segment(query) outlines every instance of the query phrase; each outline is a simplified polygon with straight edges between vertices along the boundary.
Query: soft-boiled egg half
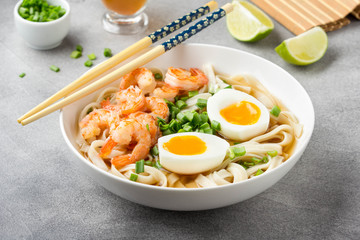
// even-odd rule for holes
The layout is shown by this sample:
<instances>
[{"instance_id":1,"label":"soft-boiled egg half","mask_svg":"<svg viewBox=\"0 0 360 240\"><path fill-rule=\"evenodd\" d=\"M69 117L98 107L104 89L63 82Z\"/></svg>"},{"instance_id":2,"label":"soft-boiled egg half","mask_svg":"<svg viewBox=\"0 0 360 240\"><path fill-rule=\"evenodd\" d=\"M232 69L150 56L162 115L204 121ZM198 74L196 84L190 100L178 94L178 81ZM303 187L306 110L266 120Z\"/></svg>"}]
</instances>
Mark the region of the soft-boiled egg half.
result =
<instances>
[{"instance_id":1,"label":"soft-boiled egg half","mask_svg":"<svg viewBox=\"0 0 360 240\"><path fill-rule=\"evenodd\" d=\"M207 106L207 110L210 120L215 120L221 123L221 128L220 133L227 138L238 141L246 141L254 137L265 133L268 128L270 118L268 109L259 101L254 97L243 92L232 89L223 89L218 92L208 99Z\"/></svg>"},{"instance_id":2,"label":"soft-boiled egg half","mask_svg":"<svg viewBox=\"0 0 360 240\"><path fill-rule=\"evenodd\" d=\"M193 132L186 132L184 133L180 133L164 136L158 139L159 158L161 166L172 172L180 174L195 174L207 171L221 164L225 157L229 144L226 140L216 136L208 134Z\"/></svg>"}]
</instances>

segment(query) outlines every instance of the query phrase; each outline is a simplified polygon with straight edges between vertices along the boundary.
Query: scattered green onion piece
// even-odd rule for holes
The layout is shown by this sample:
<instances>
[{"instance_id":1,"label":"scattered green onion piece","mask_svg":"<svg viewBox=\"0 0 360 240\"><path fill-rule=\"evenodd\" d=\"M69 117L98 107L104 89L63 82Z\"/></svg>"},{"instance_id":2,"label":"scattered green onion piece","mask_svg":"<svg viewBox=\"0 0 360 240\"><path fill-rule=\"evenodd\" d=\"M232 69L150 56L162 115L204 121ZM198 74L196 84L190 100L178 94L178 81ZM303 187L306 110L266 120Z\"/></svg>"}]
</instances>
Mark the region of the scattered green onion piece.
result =
<instances>
[{"instance_id":1,"label":"scattered green onion piece","mask_svg":"<svg viewBox=\"0 0 360 240\"><path fill-rule=\"evenodd\" d=\"M91 60L87 60L84 64L84 66L89 67L90 67L94 64L93 63Z\"/></svg>"},{"instance_id":2,"label":"scattered green onion piece","mask_svg":"<svg viewBox=\"0 0 360 240\"><path fill-rule=\"evenodd\" d=\"M272 157L274 157L278 155L278 152L275 150L267 152L268 155Z\"/></svg>"},{"instance_id":3,"label":"scattered green onion piece","mask_svg":"<svg viewBox=\"0 0 360 240\"><path fill-rule=\"evenodd\" d=\"M158 125L159 123L166 124L166 121L163 119L159 117L157 117L158 121L157 119Z\"/></svg>"},{"instance_id":4,"label":"scattered green onion piece","mask_svg":"<svg viewBox=\"0 0 360 240\"><path fill-rule=\"evenodd\" d=\"M269 161L267 157L265 155L262 159L263 164L264 163L267 163Z\"/></svg>"},{"instance_id":5,"label":"scattered green onion piece","mask_svg":"<svg viewBox=\"0 0 360 240\"><path fill-rule=\"evenodd\" d=\"M166 130L162 132L164 136L174 133L169 129L166 129Z\"/></svg>"},{"instance_id":6,"label":"scattered green onion piece","mask_svg":"<svg viewBox=\"0 0 360 240\"><path fill-rule=\"evenodd\" d=\"M54 65L52 65L51 64L50 69L55 72L59 72L60 70L60 68Z\"/></svg>"},{"instance_id":7,"label":"scattered green onion piece","mask_svg":"<svg viewBox=\"0 0 360 240\"><path fill-rule=\"evenodd\" d=\"M148 166L152 166L153 165L151 160L148 160L143 163Z\"/></svg>"},{"instance_id":8,"label":"scattered green onion piece","mask_svg":"<svg viewBox=\"0 0 360 240\"><path fill-rule=\"evenodd\" d=\"M195 96L198 95L199 92L197 91L190 91L189 90L188 95L190 98Z\"/></svg>"},{"instance_id":9,"label":"scattered green onion piece","mask_svg":"<svg viewBox=\"0 0 360 240\"><path fill-rule=\"evenodd\" d=\"M162 79L162 75L160 73L156 73L155 75L154 73L154 77L157 81L158 80Z\"/></svg>"},{"instance_id":10,"label":"scattered green onion piece","mask_svg":"<svg viewBox=\"0 0 360 240\"><path fill-rule=\"evenodd\" d=\"M169 124L169 129L173 131L173 132L177 132L180 128L180 125L178 121L174 119L172 119Z\"/></svg>"},{"instance_id":11,"label":"scattered green onion piece","mask_svg":"<svg viewBox=\"0 0 360 240\"><path fill-rule=\"evenodd\" d=\"M182 123L186 123L187 121L187 119L184 113L183 112L179 112L176 117L176 119L177 119Z\"/></svg>"},{"instance_id":12,"label":"scattered green onion piece","mask_svg":"<svg viewBox=\"0 0 360 240\"><path fill-rule=\"evenodd\" d=\"M150 132L149 124L146 124L146 127L149 132Z\"/></svg>"},{"instance_id":13,"label":"scattered green onion piece","mask_svg":"<svg viewBox=\"0 0 360 240\"><path fill-rule=\"evenodd\" d=\"M162 168L162 165L161 165L159 160L155 162L154 167L158 169Z\"/></svg>"},{"instance_id":14,"label":"scattered green onion piece","mask_svg":"<svg viewBox=\"0 0 360 240\"><path fill-rule=\"evenodd\" d=\"M112 52L110 48L105 48L104 51L104 56L107 57L111 57L112 56Z\"/></svg>"},{"instance_id":15,"label":"scattered green onion piece","mask_svg":"<svg viewBox=\"0 0 360 240\"><path fill-rule=\"evenodd\" d=\"M81 45L77 45L76 48L77 51L82 52L83 51L83 47Z\"/></svg>"},{"instance_id":16,"label":"scattered green onion piece","mask_svg":"<svg viewBox=\"0 0 360 240\"><path fill-rule=\"evenodd\" d=\"M243 163L244 165L250 167L248 166L253 166L256 164L253 162L245 162Z\"/></svg>"},{"instance_id":17,"label":"scattered green onion piece","mask_svg":"<svg viewBox=\"0 0 360 240\"><path fill-rule=\"evenodd\" d=\"M207 123L202 124L199 128L203 130L208 129L210 129L210 125L206 122Z\"/></svg>"},{"instance_id":18,"label":"scattered green onion piece","mask_svg":"<svg viewBox=\"0 0 360 240\"><path fill-rule=\"evenodd\" d=\"M258 163L262 162L262 160L258 158L254 157L250 159L252 160L251 161L255 164L260 164Z\"/></svg>"},{"instance_id":19,"label":"scattered green onion piece","mask_svg":"<svg viewBox=\"0 0 360 240\"><path fill-rule=\"evenodd\" d=\"M89 60L95 60L96 59L96 55L93 53L92 53L88 55Z\"/></svg>"},{"instance_id":20,"label":"scattered green onion piece","mask_svg":"<svg viewBox=\"0 0 360 240\"><path fill-rule=\"evenodd\" d=\"M211 128L215 130L216 131L220 131L221 130L221 126L220 122L216 121L217 120L212 120L211 123Z\"/></svg>"},{"instance_id":21,"label":"scattered green onion piece","mask_svg":"<svg viewBox=\"0 0 360 240\"><path fill-rule=\"evenodd\" d=\"M196 106L197 106L201 109L205 108L207 105L207 99L203 99L199 98L197 101Z\"/></svg>"},{"instance_id":22,"label":"scattered green onion piece","mask_svg":"<svg viewBox=\"0 0 360 240\"><path fill-rule=\"evenodd\" d=\"M22 73L18 76L21 78L25 77L26 74L24 73Z\"/></svg>"},{"instance_id":23,"label":"scattered green onion piece","mask_svg":"<svg viewBox=\"0 0 360 240\"><path fill-rule=\"evenodd\" d=\"M276 104L271 110L270 112L273 116L278 117L281 111L281 110Z\"/></svg>"},{"instance_id":24,"label":"scattered green onion piece","mask_svg":"<svg viewBox=\"0 0 360 240\"><path fill-rule=\"evenodd\" d=\"M232 89L232 85L228 85L228 86L223 89Z\"/></svg>"},{"instance_id":25,"label":"scattered green onion piece","mask_svg":"<svg viewBox=\"0 0 360 240\"><path fill-rule=\"evenodd\" d=\"M135 172L138 174L144 172L144 161L143 159L138 161L137 161L135 165Z\"/></svg>"},{"instance_id":26,"label":"scattered green onion piece","mask_svg":"<svg viewBox=\"0 0 360 240\"><path fill-rule=\"evenodd\" d=\"M132 173L131 173L130 178L131 181L135 181L136 183L138 176L139 175Z\"/></svg>"},{"instance_id":27,"label":"scattered green onion piece","mask_svg":"<svg viewBox=\"0 0 360 240\"><path fill-rule=\"evenodd\" d=\"M184 129L180 129L179 128L178 133L186 132Z\"/></svg>"},{"instance_id":28,"label":"scattered green onion piece","mask_svg":"<svg viewBox=\"0 0 360 240\"><path fill-rule=\"evenodd\" d=\"M187 123L182 126L183 130L187 132L191 132L193 130L191 125L189 124L191 123Z\"/></svg>"},{"instance_id":29,"label":"scattered green onion piece","mask_svg":"<svg viewBox=\"0 0 360 240\"><path fill-rule=\"evenodd\" d=\"M160 121L159 126L160 130L163 131L167 130L169 128L169 124L164 124L161 122Z\"/></svg>"},{"instance_id":30,"label":"scattered green onion piece","mask_svg":"<svg viewBox=\"0 0 360 240\"><path fill-rule=\"evenodd\" d=\"M150 150L151 155L154 157L159 155L159 151L156 145Z\"/></svg>"},{"instance_id":31,"label":"scattered green onion piece","mask_svg":"<svg viewBox=\"0 0 360 240\"><path fill-rule=\"evenodd\" d=\"M189 97L187 96L182 96L180 99L180 100L185 101L189 99Z\"/></svg>"},{"instance_id":32,"label":"scattered green onion piece","mask_svg":"<svg viewBox=\"0 0 360 240\"><path fill-rule=\"evenodd\" d=\"M183 100L179 100L174 104L180 109L182 109L186 107L187 105Z\"/></svg>"},{"instance_id":33,"label":"scattered green onion piece","mask_svg":"<svg viewBox=\"0 0 360 240\"><path fill-rule=\"evenodd\" d=\"M261 175L263 172L264 171L260 169L259 168L255 174L255 176Z\"/></svg>"},{"instance_id":34,"label":"scattered green onion piece","mask_svg":"<svg viewBox=\"0 0 360 240\"><path fill-rule=\"evenodd\" d=\"M175 106L171 106L173 107L170 107L171 117L171 119L175 119L177 115L180 111L181 110L177 107Z\"/></svg>"},{"instance_id":35,"label":"scattered green onion piece","mask_svg":"<svg viewBox=\"0 0 360 240\"><path fill-rule=\"evenodd\" d=\"M229 150L229 156L232 161L235 157L235 154L233 150L234 149L230 147L228 150Z\"/></svg>"},{"instance_id":36,"label":"scattered green onion piece","mask_svg":"<svg viewBox=\"0 0 360 240\"><path fill-rule=\"evenodd\" d=\"M204 112L200 114L201 123L207 123L209 119L208 116L207 112Z\"/></svg>"},{"instance_id":37,"label":"scattered green onion piece","mask_svg":"<svg viewBox=\"0 0 360 240\"><path fill-rule=\"evenodd\" d=\"M70 57L76 59L81 57L82 55L83 54L79 51L76 50L74 51L70 54Z\"/></svg>"},{"instance_id":38,"label":"scattered green onion piece","mask_svg":"<svg viewBox=\"0 0 360 240\"><path fill-rule=\"evenodd\" d=\"M239 146L241 147L230 147L229 150L229 156L232 160L233 159L236 157L244 156L246 153L245 147L243 146Z\"/></svg>"},{"instance_id":39,"label":"scattered green onion piece","mask_svg":"<svg viewBox=\"0 0 360 240\"><path fill-rule=\"evenodd\" d=\"M167 104L170 109L172 107L175 106L175 104L166 99L164 99L164 100Z\"/></svg>"},{"instance_id":40,"label":"scattered green onion piece","mask_svg":"<svg viewBox=\"0 0 360 240\"><path fill-rule=\"evenodd\" d=\"M187 121L191 122L193 118L194 114L193 112L189 111L188 111L184 113L185 115L185 119L186 117Z\"/></svg>"},{"instance_id":41,"label":"scattered green onion piece","mask_svg":"<svg viewBox=\"0 0 360 240\"><path fill-rule=\"evenodd\" d=\"M193 117L191 123L194 127L199 126L201 122L201 119L199 113L195 112L194 114L193 112Z\"/></svg>"},{"instance_id":42,"label":"scattered green onion piece","mask_svg":"<svg viewBox=\"0 0 360 240\"><path fill-rule=\"evenodd\" d=\"M204 131L203 129L204 133L209 134L213 134L211 135L215 134L214 130L210 128L211 129L204 129Z\"/></svg>"}]
</instances>

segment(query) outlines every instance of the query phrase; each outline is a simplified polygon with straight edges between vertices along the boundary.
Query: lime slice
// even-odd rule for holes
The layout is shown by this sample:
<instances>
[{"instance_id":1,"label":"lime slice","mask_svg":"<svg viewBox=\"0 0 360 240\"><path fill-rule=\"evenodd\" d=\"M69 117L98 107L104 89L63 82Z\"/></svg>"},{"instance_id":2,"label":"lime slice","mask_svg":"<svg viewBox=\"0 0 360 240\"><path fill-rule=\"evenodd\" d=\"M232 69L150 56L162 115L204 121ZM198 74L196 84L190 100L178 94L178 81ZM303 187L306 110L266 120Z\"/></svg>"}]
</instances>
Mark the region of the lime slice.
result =
<instances>
[{"instance_id":1,"label":"lime slice","mask_svg":"<svg viewBox=\"0 0 360 240\"><path fill-rule=\"evenodd\" d=\"M228 30L232 36L236 39L240 41L250 42L254 42L264 38L273 30L274 26L272 20L262 11L258 8L252 4L248 2L240 0L235 0L232 2L234 9L226 17L227 26Z\"/></svg>"},{"instance_id":2,"label":"lime slice","mask_svg":"<svg viewBox=\"0 0 360 240\"><path fill-rule=\"evenodd\" d=\"M280 45L275 48L275 51L286 61L292 64L299 65L308 65L317 61L324 55L327 49L328 45L328 40L326 32L320 27L315 27L295 37L283 41Z\"/></svg>"}]
</instances>

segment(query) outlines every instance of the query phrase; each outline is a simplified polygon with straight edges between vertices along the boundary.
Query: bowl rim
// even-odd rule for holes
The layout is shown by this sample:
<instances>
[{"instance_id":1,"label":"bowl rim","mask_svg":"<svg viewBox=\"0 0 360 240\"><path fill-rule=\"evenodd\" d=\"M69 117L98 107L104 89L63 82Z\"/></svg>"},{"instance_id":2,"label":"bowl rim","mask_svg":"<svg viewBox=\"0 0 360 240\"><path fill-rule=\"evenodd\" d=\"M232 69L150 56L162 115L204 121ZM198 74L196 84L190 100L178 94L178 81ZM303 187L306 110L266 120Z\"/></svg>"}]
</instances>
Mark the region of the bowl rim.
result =
<instances>
[{"instance_id":1,"label":"bowl rim","mask_svg":"<svg viewBox=\"0 0 360 240\"><path fill-rule=\"evenodd\" d=\"M59 120L62 135L66 143L79 159L99 173L109 177L116 181L122 182L126 184L129 184L135 187L140 187L145 189L158 191L191 192L213 191L214 190L230 188L241 185L247 184L252 182L259 181L270 174L274 174L276 172L280 169L285 167L295 160L295 164L298 161L305 150L312 136L313 131L315 123L315 114L313 104L310 97L307 92L299 82L292 75L282 68L276 64L264 58L248 52L238 49L213 44L193 43L185 43L181 45L192 46L196 46L213 47L225 49L238 52L242 54L257 58L270 64L274 67L288 75L293 79L295 84L301 89L302 89L309 101L311 108L309 114L307 114L307 117L312 117L311 125L308 126L308 134L307 138L303 140L303 144L299 149L295 149L294 153L285 162L268 172L266 171L262 174L254 178L247 179L243 181L238 182L224 185L213 186L204 188L183 188L163 187L145 184L136 182L121 178L109 172L103 170L96 166L79 153L75 147L72 144L67 136L64 126L63 117L63 109L60 110Z\"/></svg>"},{"instance_id":2,"label":"bowl rim","mask_svg":"<svg viewBox=\"0 0 360 240\"><path fill-rule=\"evenodd\" d=\"M61 2L65 5L66 11L66 12L64 15L57 19L49 22L35 22L27 20L20 16L18 10L23 1L24 0L20 0L15 6L14 8L14 12L13 13L16 19L24 23L32 25L39 25L37 26L43 25L43 26L55 24L66 19L69 15L71 10L70 7L69 2L68 4L67 0L56 0L60 2Z\"/></svg>"}]
</instances>

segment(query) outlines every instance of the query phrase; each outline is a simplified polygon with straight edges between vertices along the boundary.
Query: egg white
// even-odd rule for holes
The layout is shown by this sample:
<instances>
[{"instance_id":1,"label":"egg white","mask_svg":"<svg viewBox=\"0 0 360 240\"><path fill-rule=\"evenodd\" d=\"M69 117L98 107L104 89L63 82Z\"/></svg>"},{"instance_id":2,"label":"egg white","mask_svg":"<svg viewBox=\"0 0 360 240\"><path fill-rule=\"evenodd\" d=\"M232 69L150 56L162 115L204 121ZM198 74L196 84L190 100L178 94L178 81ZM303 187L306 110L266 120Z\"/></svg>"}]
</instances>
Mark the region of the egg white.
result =
<instances>
[{"instance_id":1,"label":"egg white","mask_svg":"<svg viewBox=\"0 0 360 240\"><path fill-rule=\"evenodd\" d=\"M220 133L227 138L237 141L246 141L254 137L265 133L268 128L269 123L270 119L269 111L262 103L252 96L247 94L243 92L232 89L223 89L218 92L208 99L207 106L207 110L210 120L215 120L221 123L221 129ZM230 105L242 101L247 101L252 103L258 106L261 112L260 117L256 123L251 125L239 125L233 124L228 122L221 116L220 111Z\"/></svg>"},{"instance_id":2,"label":"egg white","mask_svg":"<svg viewBox=\"0 0 360 240\"><path fill-rule=\"evenodd\" d=\"M194 132L188 132L184 133L180 133L164 136L158 139L158 143L159 155L160 164L166 169L172 172L180 174L185 174L187 175L196 174L207 171L221 164L225 157L227 150L230 146L228 142L221 138L214 135ZM177 136L194 136L198 137L205 142L207 148L205 152L201 154L193 155L178 155L170 152L164 149L163 145L167 142L172 138Z\"/></svg>"}]
</instances>

